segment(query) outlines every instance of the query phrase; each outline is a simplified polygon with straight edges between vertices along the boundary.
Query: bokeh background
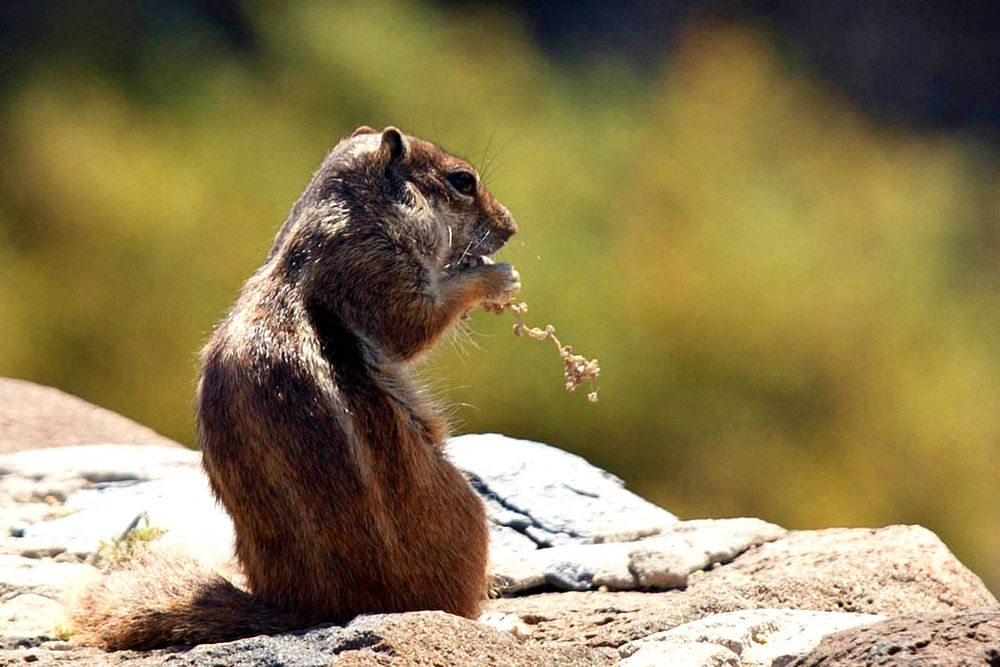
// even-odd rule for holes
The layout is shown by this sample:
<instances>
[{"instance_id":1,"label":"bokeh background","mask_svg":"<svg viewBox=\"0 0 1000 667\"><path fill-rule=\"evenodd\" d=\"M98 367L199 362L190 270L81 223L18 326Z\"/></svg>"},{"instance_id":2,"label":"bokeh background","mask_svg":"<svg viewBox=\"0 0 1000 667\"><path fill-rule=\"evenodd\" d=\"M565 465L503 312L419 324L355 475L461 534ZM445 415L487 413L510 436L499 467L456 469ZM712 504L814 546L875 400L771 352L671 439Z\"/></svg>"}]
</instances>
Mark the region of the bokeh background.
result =
<instances>
[{"instance_id":1,"label":"bokeh background","mask_svg":"<svg viewBox=\"0 0 1000 667\"><path fill-rule=\"evenodd\" d=\"M933 529L994 589L1000 590L1000 156L1000 24L989 2L938 3L712 2L240 2L236 0L66 2L0 4L0 373L56 386L127 415L193 447L192 404L198 349L264 255L278 226L328 148L356 126L394 124L471 158L523 227L502 256L520 269L532 324L553 324L562 338L603 365L599 404L562 392L560 361L551 346L510 336L511 319L478 312L471 321L473 336L442 347L421 369L433 391L450 403L459 431L497 431L563 446L620 475L633 489L685 517L757 515L792 528L919 522Z\"/></svg>"}]
</instances>

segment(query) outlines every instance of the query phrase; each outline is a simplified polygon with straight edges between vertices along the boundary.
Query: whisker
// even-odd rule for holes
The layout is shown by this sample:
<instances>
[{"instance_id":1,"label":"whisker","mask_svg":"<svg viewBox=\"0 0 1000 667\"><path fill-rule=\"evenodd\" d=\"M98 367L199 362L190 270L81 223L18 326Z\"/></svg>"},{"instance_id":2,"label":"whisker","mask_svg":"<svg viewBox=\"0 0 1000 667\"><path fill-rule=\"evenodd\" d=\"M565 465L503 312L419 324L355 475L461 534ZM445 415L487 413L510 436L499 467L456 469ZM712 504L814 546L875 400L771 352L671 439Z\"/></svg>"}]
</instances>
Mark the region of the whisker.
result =
<instances>
[{"instance_id":1,"label":"whisker","mask_svg":"<svg viewBox=\"0 0 1000 667\"><path fill-rule=\"evenodd\" d=\"M474 243L474 240L470 240L469 244L466 247L456 263L456 265L460 265L464 259L469 253Z\"/></svg>"},{"instance_id":2,"label":"whisker","mask_svg":"<svg viewBox=\"0 0 1000 667\"><path fill-rule=\"evenodd\" d=\"M483 152L484 165L482 170L483 172L488 171L490 159L489 152L496 134L499 128L500 121L498 120L489 137L486 147Z\"/></svg>"},{"instance_id":3,"label":"whisker","mask_svg":"<svg viewBox=\"0 0 1000 667\"><path fill-rule=\"evenodd\" d=\"M486 230L486 231L482 238L476 240L474 239L469 242L459 259L455 264L457 265L461 264L465 257L469 254L472 249L477 247L483 243L490 234L490 230Z\"/></svg>"},{"instance_id":4,"label":"whisker","mask_svg":"<svg viewBox=\"0 0 1000 667\"><path fill-rule=\"evenodd\" d=\"M479 246L487 239L491 232L491 230L487 229L484 234L482 238L479 239L476 243L475 247Z\"/></svg>"},{"instance_id":5,"label":"whisker","mask_svg":"<svg viewBox=\"0 0 1000 667\"><path fill-rule=\"evenodd\" d=\"M510 162L510 157L500 162L496 162L510 145L514 141L515 137L511 136L497 147L495 155L491 157L484 171L487 175L483 177L483 181L491 180L496 173Z\"/></svg>"}]
</instances>

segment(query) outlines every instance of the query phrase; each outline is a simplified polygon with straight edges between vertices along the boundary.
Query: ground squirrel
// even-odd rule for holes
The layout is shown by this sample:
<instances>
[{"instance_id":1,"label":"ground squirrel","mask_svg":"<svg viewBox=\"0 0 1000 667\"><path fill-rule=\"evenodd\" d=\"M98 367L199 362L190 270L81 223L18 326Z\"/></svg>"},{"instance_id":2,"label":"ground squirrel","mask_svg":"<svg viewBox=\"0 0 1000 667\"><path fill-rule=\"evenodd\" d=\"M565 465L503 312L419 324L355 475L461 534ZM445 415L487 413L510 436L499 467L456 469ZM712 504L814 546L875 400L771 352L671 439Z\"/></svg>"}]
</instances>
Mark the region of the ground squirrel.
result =
<instances>
[{"instance_id":1,"label":"ground squirrel","mask_svg":"<svg viewBox=\"0 0 1000 667\"><path fill-rule=\"evenodd\" d=\"M110 576L83 596L74 615L79 640L109 649L138 649L215 641L349 619L360 613L436 609L474 618L486 593L488 533L483 505L464 477L444 456L445 422L407 378L406 364L433 345L455 320L483 301L506 301L520 286L513 267L487 259L518 229L510 213L484 188L472 166L432 144L389 127L381 132L362 126L330 152L281 227L263 266L253 275L203 351L196 410L204 465L214 492L234 521L237 554L248 592L184 559L149 556Z\"/></svg>"}]
</instances>

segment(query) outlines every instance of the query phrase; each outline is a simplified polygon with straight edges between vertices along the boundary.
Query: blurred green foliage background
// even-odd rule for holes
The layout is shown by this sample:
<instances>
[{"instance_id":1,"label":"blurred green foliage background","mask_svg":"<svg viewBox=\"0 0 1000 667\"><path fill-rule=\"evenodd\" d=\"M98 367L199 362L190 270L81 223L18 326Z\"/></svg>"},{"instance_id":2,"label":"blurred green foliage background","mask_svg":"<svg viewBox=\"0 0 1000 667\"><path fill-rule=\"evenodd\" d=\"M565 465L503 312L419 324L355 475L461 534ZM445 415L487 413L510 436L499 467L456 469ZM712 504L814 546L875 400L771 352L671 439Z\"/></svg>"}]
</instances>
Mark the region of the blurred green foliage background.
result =
<instances>
[{"instance_id":1,"label":"blurred green foliage background","mask_svg":"<svg viewBox=\"0 0 1000 667\"><path fill-rule=\"evenodd\" d=\"M416 2L300 3L248 7L260 43L253 57L240 57L199 32L151 48L128 83L80 63L40 60L3 99L0 120L0 373L61 387L194 446L192 404L198 349L264 255L278 226L327 150L356 126L394 124L473 159L523 228L502 256L520 269L532 324L554 324L562 340L602 362L599 404L562 392L560 360L550 346L510 336L511 319L478 312L470 324L476 335L442 347L422 369L433 392L451 402L458 431L501 431L573 450L624 478L631 488L685 517L757 515L792 528L919 522L933 529L993 588L1000 585L1000 360L1000 186L994 152L966 136L877 125L774 44L769 34L749 27L692 23L682 30L652 83L613 58L558 66L538 49L517 14L483 9L450 10Z\"/></svg>"}]
</instances>

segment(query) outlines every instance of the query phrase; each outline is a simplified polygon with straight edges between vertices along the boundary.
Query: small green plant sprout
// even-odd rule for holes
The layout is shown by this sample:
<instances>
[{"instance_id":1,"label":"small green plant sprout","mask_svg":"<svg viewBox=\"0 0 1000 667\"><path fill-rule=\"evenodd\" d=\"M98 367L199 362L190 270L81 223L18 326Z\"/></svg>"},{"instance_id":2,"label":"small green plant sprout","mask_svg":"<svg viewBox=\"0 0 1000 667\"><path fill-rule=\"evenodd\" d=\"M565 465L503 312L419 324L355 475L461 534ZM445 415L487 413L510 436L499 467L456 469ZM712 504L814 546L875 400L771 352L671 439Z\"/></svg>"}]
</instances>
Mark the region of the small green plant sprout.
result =
<instances>
[{"instance_id":1,"label":"small green plant sprout","mask_svg":"<svg viewBox=\"0 0 1000 667\"><path fill-rule=\"evenodd\" d=\"M519 337L523 336L542 341L547 339L553 342L563 362L564 371L565 391L574 392L586 380L591 391L587 395L589 402L598 402L598 395L594 383L601 371L597 359L588 359L582 355L574 354L571 346L562 344L556 336L554 327L550 324L543 328L527 326L522 319L529 309L526 303L511 300L506 302L484 302L482 307L489 312L500 314L509 309L515 316L514 335Z\"/></svg>"},{"instance_id":2,"label":"small green plant sprout","mask_svg":"<svg viewBox=\"0 0 1000 667\"><path fill-rule=\"evenodd\" d=\"M116 569L124 565L147 547L149 543L161 537L166 531L162 528L152 525L146 512L142 512L135 517L129 525L119 536L107 541L102 540L98 549L91 558L91 563L108 570Z\"/></svg>"}]
</instances>

